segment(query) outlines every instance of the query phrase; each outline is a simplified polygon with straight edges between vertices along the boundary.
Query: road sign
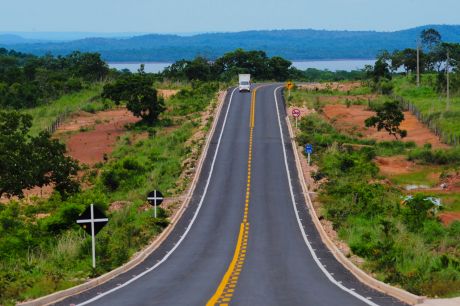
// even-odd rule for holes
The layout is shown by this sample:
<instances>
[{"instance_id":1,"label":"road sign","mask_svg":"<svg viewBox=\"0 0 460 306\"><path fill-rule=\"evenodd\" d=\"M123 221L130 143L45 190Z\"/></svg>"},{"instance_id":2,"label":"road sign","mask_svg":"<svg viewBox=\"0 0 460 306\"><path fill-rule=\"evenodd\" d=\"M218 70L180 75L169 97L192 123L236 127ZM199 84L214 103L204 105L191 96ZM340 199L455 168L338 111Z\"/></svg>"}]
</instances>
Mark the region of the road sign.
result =
<instances>
[{"instance_id":1,"label":"road sign","mask_svg":"<svg viewBox=\"0 0 460 306\"><path fill-rule=\"evenodd\" d=\"M293 109L292 111L292 115L295 119L295 126L297 129L297 125L298 117L300 117L301 113L302 112L298 109Z\"/></svg>"},{"instance_id":2,"label":"road sign","mask_svg":"<svg viewBox=\"0 0 460 306\"><path fill-rule=\"evenodd\" d=\"M294 83L290 81L288 81L286 85L286 87L290 90L294 87Z\"/></svg>"},{"instance_id":3,"label":"road sign","mask_svg":"<svg viewBox=\"0 0 460 306\"><path fill-rule=\"evenodd\" d=\"M97 267L96 266L95 245L95 237L100 231L108 222L108 218L98 208L91 204L79 217L77 220L77 224L79 224L87 233L91 235L92 239L92 250L93 268Z\"/></svg>"},{"instance_id":4,"label":"road sign","mask_svg":"<svg viewBox=\"0 0 460 306\"><path fill-rule=\"evenodd\" d=\"M157 206L162 204L161 203L163 202L164 198L161 192L156 190L154 190L150 192L147 197L148 202L153 206L154 206L154 217L157 218Z\"/></svg>"},{"instance_id":5,"label":"road sign","mask_svg":"<svg viewBox=\"0 0 460 306\"><path fill-rule=\"evenodd\" d=\"M308 161L307 159L308 165L310 165L311 159L311 155L313 152L313 146L310 144L306 144L305 148L305 152L306 152L308 156Z\"/></svg>"}]
</instances>

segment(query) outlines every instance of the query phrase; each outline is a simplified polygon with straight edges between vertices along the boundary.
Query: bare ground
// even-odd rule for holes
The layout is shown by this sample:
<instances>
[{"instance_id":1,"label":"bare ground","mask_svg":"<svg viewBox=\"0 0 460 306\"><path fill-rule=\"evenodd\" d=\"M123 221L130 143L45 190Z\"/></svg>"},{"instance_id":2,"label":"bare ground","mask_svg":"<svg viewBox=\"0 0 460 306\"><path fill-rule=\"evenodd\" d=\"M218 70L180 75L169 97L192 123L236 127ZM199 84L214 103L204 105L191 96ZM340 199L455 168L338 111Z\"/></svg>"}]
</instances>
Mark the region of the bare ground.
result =
<instances>
[{"instance_id":1,"label":"bare ground","mask_svg":"<svg viewBox=\"0 0 460 306\"><path fill-rule=\"evenodd\" d=\"M379 132L374 128L366 128L364 125L365 120L375 114L375 112L366 109L366 106L360 105L351 105L350 107L340 104L334 105L326 105L323 109L325 117L339 130L350 133L360 133L365 137L383 141L390 141L396 139L383 130ZM404 112L405 118L401 125L401 129L407 130L408 136L401 140L407 142L412 141L421 146L429 142L434 148L448 148L449 146L441 142L439 138L433 133L413 115L409 112Z\"/></svg>"}]
</instances>

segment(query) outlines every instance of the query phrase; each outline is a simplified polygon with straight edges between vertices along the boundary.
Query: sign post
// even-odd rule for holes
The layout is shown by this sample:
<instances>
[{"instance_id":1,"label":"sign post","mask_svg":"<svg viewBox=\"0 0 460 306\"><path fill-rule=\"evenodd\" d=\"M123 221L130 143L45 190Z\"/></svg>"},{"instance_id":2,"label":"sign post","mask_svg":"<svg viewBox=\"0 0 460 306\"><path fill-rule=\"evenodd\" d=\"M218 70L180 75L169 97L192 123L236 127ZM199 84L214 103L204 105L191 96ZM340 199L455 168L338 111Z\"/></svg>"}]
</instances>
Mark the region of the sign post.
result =
<instances>
[{"instance_id":1,"label":"sign post","mask_svg":"<svg viewBox=\"0 0 460 306\"><path fill-rule=\"evenodd\" d=\"M148 194L147 199L150 204L154 206L154 218L157 218L157 206L162 204L161 203L163 202L164 198L161 192L156 190L153 190Z\"/></svg>"},{"instance_id":2,"label":"sign post","mask_svg":"<svg viewBox=\"0 0 460 306\"><path fill-rule=\"evenodd\" d=\"M308 157L307 161L309 166L310 166L311 160L311 155L313 152L313 148L311 144L307 144L305 147L305 152L306 152Z\"/></svg>"},{"instance_id":3,"label":"sign post","mask_svg":"<svg viewBox=\"0 0 460 306\"><path fill-rule=\"evenodd\" d=\"M96 266L95 243L95 237L102 228L107 224L108 220L103 212L102 212L92 204L79 216L77 222L87 233L91 235L92 239L92 265L94 269Z\"/></svg>"},{"instance_id":4,"label":"sign post","mask_svg":"<svg viewBox=\"0 0 460 306\"><path fill-rule=\"evenodd\" d=\"M291 90L294 86L293 82L289 81L288 81L286 85L286 86L288 89L288 96L289 98L291 94Z\"/></svg>"},{"instance_id":5,"label":"sign post","mask_svg":"<svg viewBox=\"0 0 460 306\"><path fill-rule=\"evenodd\" d=\"M300 118L301 112L299 109L293 109L292 112L292 114L295 119L295 126L297 129L297 122L299 116Z\"/></svg>"}]
</instances>

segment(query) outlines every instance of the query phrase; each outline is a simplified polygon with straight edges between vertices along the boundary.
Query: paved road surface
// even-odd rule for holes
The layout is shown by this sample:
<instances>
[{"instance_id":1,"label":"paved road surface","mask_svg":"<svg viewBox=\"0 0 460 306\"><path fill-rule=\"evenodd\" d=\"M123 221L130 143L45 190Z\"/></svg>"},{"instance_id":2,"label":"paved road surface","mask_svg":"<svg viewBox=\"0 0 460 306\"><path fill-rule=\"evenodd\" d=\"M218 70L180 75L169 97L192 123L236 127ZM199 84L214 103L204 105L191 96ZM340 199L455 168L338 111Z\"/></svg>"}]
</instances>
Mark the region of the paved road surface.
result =
<instances>
[{"instance_id":1,"label":"paved road surface","mask_svg":"<svg viewBox=\"0 0 460 306\"><path fill-rule=\"evenodd\" d=\"M209 304L253 305L313 305L311 306L402 305L399 301L368 288L359 282L335 260L322 243L306 209L295 166L293 153L284 119L286 115L281 90L273 85L260 85L250 93L240 93L236 90L229 90L197 187L190 205L168 239L145 262L128 272L98 287L60 302L61 305L78 304L107 305L203 305Z\"/></svg>"}]
</instances>

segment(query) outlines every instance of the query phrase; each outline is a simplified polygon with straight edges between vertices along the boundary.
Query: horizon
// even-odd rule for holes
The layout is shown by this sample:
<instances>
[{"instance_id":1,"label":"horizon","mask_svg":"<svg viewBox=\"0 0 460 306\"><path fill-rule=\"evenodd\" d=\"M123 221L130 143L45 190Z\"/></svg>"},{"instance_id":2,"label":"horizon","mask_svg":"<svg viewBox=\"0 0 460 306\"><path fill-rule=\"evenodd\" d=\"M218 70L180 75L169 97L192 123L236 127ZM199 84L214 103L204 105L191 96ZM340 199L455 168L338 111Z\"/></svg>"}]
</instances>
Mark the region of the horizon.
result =
<instances>
[{"instance_id":1,"label":"horizon","mask_svg":"<svg viewBox=\"0 0 460 306\"><path fill-rule=\"evenodd\" d=\"M446 26L460 26L460 23L456 24L446 24L423 24L407 28L402 28L388 31L371 29L364 30L336 29L306 28L277 28L255 29L251 29L236 31L215 31L193 32L119 32L115 31L111 32L97 31L92 32L84 31L0 31L0 35L15 35L25 39L36 40L48 40L63 41L76 40L90 38L129 38L138 36L153 35L172 35L182 37L187 37L210 34L226 34L250 32L290 31L314 31L337 32L365 32L388 33L392 33L427 27Z\"/></svg>"}]
</instances>

